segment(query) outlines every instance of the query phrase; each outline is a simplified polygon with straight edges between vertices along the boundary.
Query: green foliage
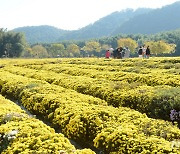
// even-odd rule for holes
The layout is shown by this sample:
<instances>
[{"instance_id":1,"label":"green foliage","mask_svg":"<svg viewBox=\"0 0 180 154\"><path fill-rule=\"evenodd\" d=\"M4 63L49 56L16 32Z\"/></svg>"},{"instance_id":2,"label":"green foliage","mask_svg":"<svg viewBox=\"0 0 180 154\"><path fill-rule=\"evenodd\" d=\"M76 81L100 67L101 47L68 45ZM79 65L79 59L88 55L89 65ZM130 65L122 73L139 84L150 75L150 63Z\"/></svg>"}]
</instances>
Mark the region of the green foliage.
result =
<instances>
[{"instance_id":1,"label":"green foliage","mask_svg":"<svg viewBox=\"0 0 180 154\"><path fill-rule=\"evenodd\" d=\"M19 57L24 50L25 50L26 44L24 37L25 36L20 33L10 32L6 32L5 30L1 29L0 32L0 57Z\"/></svg>"},{"instance_id":2,"label":"green foliage","mask_svg":"<svg viewBox=\"0 0 180 154\"><path fill-rule=\"evenodd\" d=\"M180 22L176 19L180 16L178 16L180 13L180 3L178 2L177 2L170 5L168 5L160 9L156 9L145 13L140 15L135 16L120 25L113 34L121 33L128 34L139 34L137 33L146 34L153 34L170 30L174 30L180 27ZM143 24L142 22L143 20Z\"/></svg>"},{"instance_id":3,"label":"green foliage","mask_svg":"<svg viewBox=\"0 0 180 154\"><path fill-rule=\"evenodd\" d=\"M48 52L51 57L63 57L67 56L67 53L65 52L65 48L63 44L51 44L51 45L48 49L47 47Z\"/></svg>"},{"instance_id":4,"label":"green foliage","mask_svg":"<svg viewBox=\"0 0 180 154\"><path fill-rule=\"evenodd\" d=\"M60 37L66 33L68 33L68 31L56 28L52 26L43 25L41 26L30 26L17 28L12 31L19 32L25 33L24 34L29 44L44 43L50 43L57 42L59 38Z\"/></svg>"}]
</instances>

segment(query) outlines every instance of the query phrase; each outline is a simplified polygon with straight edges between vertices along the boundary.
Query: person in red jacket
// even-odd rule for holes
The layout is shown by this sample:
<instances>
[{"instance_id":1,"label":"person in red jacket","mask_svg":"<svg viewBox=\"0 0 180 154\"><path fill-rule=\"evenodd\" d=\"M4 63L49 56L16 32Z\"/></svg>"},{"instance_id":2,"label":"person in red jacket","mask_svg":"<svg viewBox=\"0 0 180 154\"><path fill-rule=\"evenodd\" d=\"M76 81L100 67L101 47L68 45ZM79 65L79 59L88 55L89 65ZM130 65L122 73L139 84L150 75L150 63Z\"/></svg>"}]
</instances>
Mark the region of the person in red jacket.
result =
<instances>
[{"instance_id":1,"label":"person in red jacket","mask_svg":"<svg viewBox=\"0 0 180 154\"><path fill-rule=\"evenodd\" d=\"M108 49L105 54L105 58L110 58L111 53L110 52Z\"/></svg>"}]
</instances>

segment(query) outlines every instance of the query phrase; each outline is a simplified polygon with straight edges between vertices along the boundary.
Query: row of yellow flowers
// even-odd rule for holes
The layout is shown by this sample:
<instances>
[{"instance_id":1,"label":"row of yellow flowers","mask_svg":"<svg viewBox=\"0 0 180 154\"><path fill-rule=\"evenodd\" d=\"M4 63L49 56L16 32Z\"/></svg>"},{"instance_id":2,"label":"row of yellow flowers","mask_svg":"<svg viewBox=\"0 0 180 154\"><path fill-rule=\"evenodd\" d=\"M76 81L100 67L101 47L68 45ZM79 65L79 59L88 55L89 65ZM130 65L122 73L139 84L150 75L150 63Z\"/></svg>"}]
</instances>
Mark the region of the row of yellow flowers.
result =
<instances>
[{"instance_id":1,"label":"row of yellow flowers","mask_svg":"<svg viewBox=\"0 0 180 154\"><path fill-rule=\"evenodd\" d=\"M21 153L25 154L34 153L44 153L46 154L51 153L58 154L62 152L63 153L78 154L91 154L95 153L89 149L77 150L64 135L59 133L59 134L55 133L54 129L53 129L46 125L42 122L29 115L28 115L17 105L9 100L5 99L4 97L0 95L0 153L4 154L11 153Z\"/></svg>"},{"instance_id":2,"label":"row of yellow flowers","mask_svg":"<svg viewBox=\"0 0 180 154\"><path fill-rule=\"evenodd\" d=\"M165 153L172 153L170 152L178 153L179 151L178 139L180 138L180 130L168 122L161 120L156 120L148 118L147 116L131 109L125 108L124 107L116 108L109 106L102 100L89 96L77 93L77 92L60 87L43 81L12 74L6 71L0 70L0 85L2 94L19 100L28 110L45 119L52 123L55 127L61 129L66 136L80 142L87 142L106 153L111 153L115 152L122 153L140 153L142 152L147 153L149 152L156 153L160 152Z\"/></svg>"},{"instance_id":3,"label":"row of yellow flowers","mask_svg":"<svg viewBox=\"0 0 180 154\"><path fill-rule=\"evenodd\" d=\"M173 108L180 109L179 105L180 97L180 92L179 94L180 89L178 86L174 87L167 85L162 85L167 83L167 80L161 81L163 77L159 76L159 78L154 78L149 82L159 82L160 86L149 86L140 81L149 77L145 76L142 76L143 79L140 79L140 74L139 77L134 77L134 79L137 78L137 80L133 82L133 75L129 73L129 77L123 77L122 81L116 81L112 82L111 80L103 79L92 78L85 76L73 76L68 74L60 73L56 73L52 71L46 70L41 70L31 69L23 67L13 66L7 66L3 68L3 69L12 73L44 81L58 85L62 87L72 89L77 91L77 92L94 96L106 101L108 105L112 105L116 107L122 106L131 108L147 114L149 116L155 118L159 118L167 120L170 120L169 116L170 112ZM178 85L180 81L170 78L169 78L170 83ZM131 80L131 82L129 82L124 79ZM61 68L61 65L57 67ZM46 68L49 66L45 66Z\"/></svg>"}]
</instances>

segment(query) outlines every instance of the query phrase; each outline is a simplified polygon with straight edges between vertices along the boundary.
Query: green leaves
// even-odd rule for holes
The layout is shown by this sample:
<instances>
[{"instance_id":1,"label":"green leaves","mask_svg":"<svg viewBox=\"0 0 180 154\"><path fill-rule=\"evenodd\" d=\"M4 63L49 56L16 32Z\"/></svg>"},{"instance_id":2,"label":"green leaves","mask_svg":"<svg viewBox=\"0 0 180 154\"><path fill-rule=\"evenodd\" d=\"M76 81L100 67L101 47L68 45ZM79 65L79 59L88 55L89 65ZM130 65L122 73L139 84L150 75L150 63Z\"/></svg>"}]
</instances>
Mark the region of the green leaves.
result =
<instances>
[{"instance_id":1,"label":"green leaves","mask_svg":"<svg viewBox=\"0 0 180 154\"><path fill-rule=\"evenodd\" d=\"M1 29L0 36L0 57L11 57L9 58L15 57L19 57L24 50L25 50L26 42L23 34L19 33L11 32L2 31Z\"/></svg>"}]
</instances>

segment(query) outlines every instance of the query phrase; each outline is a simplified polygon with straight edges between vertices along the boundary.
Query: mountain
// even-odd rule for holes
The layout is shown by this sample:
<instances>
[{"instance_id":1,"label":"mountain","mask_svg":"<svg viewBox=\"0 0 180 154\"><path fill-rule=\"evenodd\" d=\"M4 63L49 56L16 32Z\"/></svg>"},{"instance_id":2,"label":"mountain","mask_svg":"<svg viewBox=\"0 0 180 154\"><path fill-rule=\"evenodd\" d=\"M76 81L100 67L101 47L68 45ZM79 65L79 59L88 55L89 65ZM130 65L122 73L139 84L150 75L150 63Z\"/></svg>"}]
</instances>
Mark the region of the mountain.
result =
<instances>
[{"instance_id":1,"label":"mountain","mask_svg":"<svg viewBox=\"0 0 180 154\"><path fill-rule=\"evenodd\" d=\"M45 25L41 26L30 26L13 29L13 31L17 32L21 32L25 33L26 39L28 42L32 44L37 43L48 43L60 41L65 40L82 40L106 36L110 36L111 33L122 24L128 20L128 19L137 15L145 13L150 11L153 9L139 9L135 11L132 9L127 9L122 11L113 13L100 19L94 23L86 26L78 30L74 30L70 31L60 29L50 26Z\"/></svg>"},{"instance_id":2,"label":"mountain","mask_svg":"<svg viewBox=\"0 0 180 154\"><path fill-rule=\"evenodd\" d=\"M24 32L27 40L30 44L37 43L45 43L58 42L66 40L84 40L103 37L113 36L121 33L124 34L138 34L136 33L145 34L152 34L165 31L174 30L180 28L180 1L166 6L159 9L155 9L143 8L135 10L131 9L127 9L119 12L115 12L100 19L92 24L86 26L78 30L69 31L60 29L50 26L33 26L17 28L12 31L18 32Z\"/></svg>"},{"instance_id":3,"label":"mountain","mask_svg":"<svg viewBox=\"0 0 180 154\"><path fill-rule=\"evenodd\" d=\"M141 8L142 9L138 9L135 11L132 9L127 9L119 12L115 12L100 19L94 23L82 28L78 30L72 31L71 33L67 33L63 36L59 38L60 42L62 40L67 40L71 39L75 40L79 40L92 38L96 38L106 36L110 36L111 33L122 24L128 20L128 19L133 17L137 15L143 14L151 11L153 9L149 9Z\"/></svg>"},{"instance_id":4,"label":"mountain","mask_svg":"<svg viewBox=\"0 0 180 154\"><path fill-rule=\"evenodd\" d=\"M21 32L25 34L27 42L31 43L31 44L40 42L47 43L56 42L60 37L66 33L70 32L69 31L56 28L52 26L43 25L41 26L32 26L22 27L14 29L12 30L16 32Z\"/></svg>"},{"instance_id":5,"label":"mountain","mask_svg":"<svg viewBox=\"0 0 180 154\"><path fill-rule=\"evenodd\" d=\"M113 35L118 33L131 34L141 33L142 34L151 34L165 31L174 30L180 28L180 19L179 21L180 15L180 2L177 2L172 4L161 8L162 9L156 9L144 14L139 15L129 19L129 20L125 22L115 30L112 34Z\"/></svg>"}]
</instances>

